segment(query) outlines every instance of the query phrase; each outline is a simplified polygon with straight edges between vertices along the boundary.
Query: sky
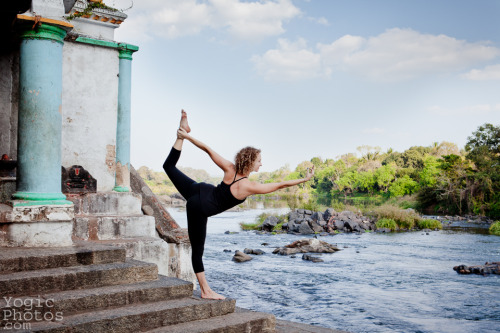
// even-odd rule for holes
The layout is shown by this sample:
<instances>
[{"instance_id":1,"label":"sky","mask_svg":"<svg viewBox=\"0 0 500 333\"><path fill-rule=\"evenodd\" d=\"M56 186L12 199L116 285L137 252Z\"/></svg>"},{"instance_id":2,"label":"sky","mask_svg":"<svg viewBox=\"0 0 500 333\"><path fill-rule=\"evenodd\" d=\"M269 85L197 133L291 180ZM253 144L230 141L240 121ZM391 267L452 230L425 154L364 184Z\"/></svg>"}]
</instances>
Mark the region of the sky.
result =
<instances>
[{"instance_id":1,"label":"sky","mask_svg":"<svg viewBox=\"0 0 500 333\"><path fill-rule=\"evenodd\" d=\"M500 3L496 0L155 0L105 0L106 4L125 10L128 17L115 32L115 40L140 46L132 61L132 112L131 163L137 168L143 165L159 172L175 139L181 109L187 110L192 136L208 145L225 158L231 161L238 150L246 146L253 146L262 150L262 171L273 171L287 165L293 170L301 162L316 157L335 158L343 154L357 152L356 148L363 145L378 146L384 151L390 148L401 152L413 146L429 146L434 142L450 141L463 148L469 136L483 123L500 124ZM185 141L179 165L208 171L212 176L222 176L221 172L204 152Z\"/></svg>"}]
</instances>

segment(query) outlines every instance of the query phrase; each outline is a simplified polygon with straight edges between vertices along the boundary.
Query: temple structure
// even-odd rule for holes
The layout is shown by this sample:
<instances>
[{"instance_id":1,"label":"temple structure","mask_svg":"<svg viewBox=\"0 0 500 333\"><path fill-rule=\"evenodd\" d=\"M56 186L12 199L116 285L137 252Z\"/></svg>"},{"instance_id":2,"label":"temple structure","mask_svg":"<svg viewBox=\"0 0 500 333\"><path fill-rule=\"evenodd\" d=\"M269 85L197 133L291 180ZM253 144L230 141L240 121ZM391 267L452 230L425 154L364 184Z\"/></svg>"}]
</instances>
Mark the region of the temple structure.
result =
<instances>
[{"instance_id":1,"label":"temple structure","mask_svg":"<svg viewBox=\"0 0 500 333\"><path fill-rule=\"evenodd\" d=\"M73 0L25 0L9 3L1 16L0 87L0 177L0 246L19 247L53 247L70 246L78 242L108 242L117 244L127 249L127 256L157 264L161 274L193 280L190 258L190 248L185 234L158 203L145 184L137 178L135 192L131 184L130 145L131 111L131 91L133 56L140 48L132 44L114 41L114 32L127 18L126 14L99 1Z\"/></svg>"}]
</instances>

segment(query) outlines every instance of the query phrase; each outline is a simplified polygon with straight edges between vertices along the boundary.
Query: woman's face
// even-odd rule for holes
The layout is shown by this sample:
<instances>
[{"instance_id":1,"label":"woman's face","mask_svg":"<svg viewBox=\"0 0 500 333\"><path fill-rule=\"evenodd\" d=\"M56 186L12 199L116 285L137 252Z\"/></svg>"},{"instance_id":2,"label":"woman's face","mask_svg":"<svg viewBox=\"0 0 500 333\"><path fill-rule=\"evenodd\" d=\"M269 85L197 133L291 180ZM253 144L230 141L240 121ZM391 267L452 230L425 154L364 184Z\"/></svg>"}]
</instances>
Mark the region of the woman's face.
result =
<instances>
[{"instance_id":1,"label":"woman's face","mask_svg":"<svg viewBox=\"0 0 500 333\"><path fill-rule=\"evenodd\" d=\"M261 154L260 153L258 154L253 166L252 171L254 172L258 172L260 167L262 166L261 158Z\"/></svg>"}]
</instances>

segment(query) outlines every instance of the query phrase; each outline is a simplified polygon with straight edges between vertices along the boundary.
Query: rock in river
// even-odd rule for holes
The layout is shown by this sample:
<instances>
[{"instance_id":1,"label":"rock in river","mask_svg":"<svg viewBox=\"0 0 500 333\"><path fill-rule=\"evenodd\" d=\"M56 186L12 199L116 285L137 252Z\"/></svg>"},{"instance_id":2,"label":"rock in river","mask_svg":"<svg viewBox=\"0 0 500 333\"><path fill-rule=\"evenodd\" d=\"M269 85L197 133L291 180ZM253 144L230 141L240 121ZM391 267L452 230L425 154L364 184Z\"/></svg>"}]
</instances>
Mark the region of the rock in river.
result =
<instances>
[{"instance_id":1,"label":"rock in river","mask_svg":"<svg viewBox=\"0 0 500 333\"><path fill-rule=\"evenodd\" d=\"M320 240L313 238L308 239L306 238L294 242L283 247L277 248L272 253L278 253L282 255L287 255L297 253L333 253L340 250L336 246Z\"/></svg>"},{"instance_id":2,"label":"rock in river","mask_svg":"<svg viewBox=\"0 0 500 333\"><path fill-rule=\"evenodd\" d=\"M233 261L238 262L243 262L252 260L252 257L238 250L235 253L235 254L232 259Z\"/></svg>"}]
</instances>

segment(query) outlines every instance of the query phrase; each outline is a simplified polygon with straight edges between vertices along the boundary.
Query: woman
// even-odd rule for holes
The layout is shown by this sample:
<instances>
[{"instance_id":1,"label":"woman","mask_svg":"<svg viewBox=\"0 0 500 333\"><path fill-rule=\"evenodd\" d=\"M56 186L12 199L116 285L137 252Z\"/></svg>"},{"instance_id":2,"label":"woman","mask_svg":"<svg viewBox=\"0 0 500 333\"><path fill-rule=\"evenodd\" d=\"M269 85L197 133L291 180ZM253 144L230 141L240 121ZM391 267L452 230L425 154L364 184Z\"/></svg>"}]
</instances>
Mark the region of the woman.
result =
<instances>
[{"instance_id":1,"label":"woman","mask_svg":"<svg viewBox=\"0 0 500 333\"><path fill-rule=\"evenodd\" d=\"M262 184L250 181L248 177L251 172L257 172L262 165L261 161L260 150L250 147L244 148L237 153L234 164L222 157L205 144L189 135L191 130L188 124L186 111L182 110L180 126L177 132L177 138L163 166L170 179L181 195L187 200L186 207L188 226L188 233L192 248L192 265L200 287L202 298L213 299L225 299L225 297L214 292L209 286L205 277L202 259L206 234L207 217L215 215L244 202L247 197L254 194L264 194L273 192L280 189L300 184L310 180L314 174L314 169L308 170L306 178L275 183ZM224 173L223 181L217 187L204 183L198 183L188 177L175 167L179 158L184 140L188 140L196 146L207 153L214 163L222 169Z\"/></svg>"}]
</instances>

